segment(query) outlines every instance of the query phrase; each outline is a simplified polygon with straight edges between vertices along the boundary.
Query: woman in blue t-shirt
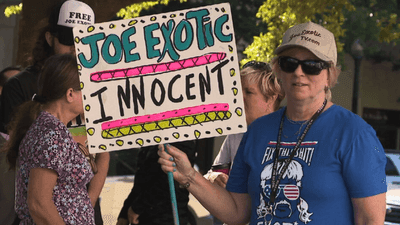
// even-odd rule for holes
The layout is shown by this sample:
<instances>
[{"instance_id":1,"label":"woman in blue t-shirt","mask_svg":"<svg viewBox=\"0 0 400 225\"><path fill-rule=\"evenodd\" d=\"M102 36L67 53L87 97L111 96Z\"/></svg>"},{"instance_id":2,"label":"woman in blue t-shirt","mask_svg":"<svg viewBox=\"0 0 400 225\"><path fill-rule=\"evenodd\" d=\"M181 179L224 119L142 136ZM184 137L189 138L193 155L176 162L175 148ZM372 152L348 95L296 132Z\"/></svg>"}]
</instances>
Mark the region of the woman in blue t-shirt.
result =
<instances>
[{"instance_id":1,"label":"woman in blue t-shirt","mask_svg":"<svg viewBox=\"0 0 400 225\"><path fill-rule=\"evenodd\" d=\"M309 22L294 26L285 32L281 45L274 51L277 56L272 62L273 71L280 80L287 98L287 106L275 112L257 119L249 127L240 144L227 185L226 190L205 180L201 175L193 170L182 152L174 147L167 146L168 153L159 145L160 164L165 172L172 171L176 180L183 185L214 215L229 224L240 224L249 222L255 225L336 224L383 224L385 217L386 176L385 171L386 159L383 148L379 141L373 128L355 114L331 102L331 89L337 81L340 71L337 66L337 50L334 36L330 31L315 23Z\"/></svg>"}]
</instances>

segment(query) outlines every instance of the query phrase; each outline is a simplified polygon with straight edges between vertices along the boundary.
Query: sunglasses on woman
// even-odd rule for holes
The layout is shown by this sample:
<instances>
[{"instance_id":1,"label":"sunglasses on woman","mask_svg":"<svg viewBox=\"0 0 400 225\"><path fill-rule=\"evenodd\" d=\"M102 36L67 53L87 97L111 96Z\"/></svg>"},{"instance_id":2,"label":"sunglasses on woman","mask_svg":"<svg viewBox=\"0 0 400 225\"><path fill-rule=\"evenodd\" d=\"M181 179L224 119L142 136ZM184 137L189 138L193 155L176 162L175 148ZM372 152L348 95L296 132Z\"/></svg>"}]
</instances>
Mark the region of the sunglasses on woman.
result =
<instances>
[{"instance_id":1,"label":"sunglasses on woman","mask_svg":"<svg viewBox=\"0 0 400 225\"><path fill-rule=\"evenodd\" d=\"M303 72L309 75L319 75L322 70L325 69L329 68L329 63L326 62L321 60L300 60L293 58L285 56L281 56L278 60L278 63L282 71L289 73L291 73L295 71L299 65L301 65Z\"/></svg>"},{"instance_id":2,"label":"sunglasses on woman","mask_svg":"<svg viewBox=\"0 0 400 225\"><path fill-rule=\"evenodd\" d=\"M243 65L242 69L244 69L248 67L252 67L254 69L270 71L272 71L270 65L264 62L256 61L252 60L254 61L250 61Z\"/></svg>"}]
</instances>

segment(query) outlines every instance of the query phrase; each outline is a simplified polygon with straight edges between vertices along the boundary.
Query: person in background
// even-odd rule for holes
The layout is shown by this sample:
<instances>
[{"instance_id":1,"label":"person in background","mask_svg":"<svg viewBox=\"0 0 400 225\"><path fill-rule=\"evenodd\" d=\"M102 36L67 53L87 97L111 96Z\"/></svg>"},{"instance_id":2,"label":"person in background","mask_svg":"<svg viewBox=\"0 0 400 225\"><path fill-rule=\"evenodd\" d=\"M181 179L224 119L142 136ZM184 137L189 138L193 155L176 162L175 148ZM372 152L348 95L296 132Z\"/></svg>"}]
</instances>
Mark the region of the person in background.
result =
<instances>
[{"instance_id":1,"label":"person in background","mask_svg":"<svg viewBox=\"0 0 400 225\"><path fill-rule=\"evenodd\" d=\"M22 70L21 66L10 66L5 68L1 71L0 72L0 94L1 96L2 89L5 84L8 80L10 78L17 74Z\"/></svg>"},{"instance_id":2,"label":"person in background","mask_svg":"<svg viewBox=\"0 0 400 225\"><path fill-rule=\"evenodd\" d=\"M2 91L4 86L8 80L9 79L20 72L22 71L21 66L10 66L5 68L1 71L0 72L0 99L1 97ZM1 100L0 102L0 110L1 108ZM2 133L4 133L3 131Z\"/></svg>"},{"instance_id":3,"label":"person in background","mask_svg":"<svg viewBox=\"0 0 400 225\"><path fill-rule=\"evenodd\" d=\"M31 65L26 68L20 73L9 79L3 88L1 97L0 120L0 132L7 133L7 130L12 129L8 125L13 115L16 108L23 103L32 99L34 93L37 93L37 82L39 74L46 60L51 56L58 54L70 54L75 56L75 49L72 28L79 24L95 24L95 14L91 7L82 1L74 0L59 0L54 2L54 7L52 8L48 18L48 24L40 31L39 35L36 39L34 48L31 54ZM96 163L103 164L109 164L109 153L96 154ZM96 225L102 225L103 222L99 203L96 203L95 211L96 221ZM104 182L109 167L99 166L99 170L94 179L98 179L104 176L104 180L98 182ZM79 15L86 15L79 18L74 18L75 23L68 23L70 15ZM75 120L79 120L80 116L79 117Z\"/></svg>"},{"instance_id":4,"label":"person in background","mask_svg":"<svg viewBox=\"0 0 400 225\"><path fill-rule=\"evenodd\" d=\"M257 119L249 127L241 142L225 189L212 184L192 168L185 154L177 148L167 145L168 154L163 145L159 146L159 162L165 172L173 172L175 179L184 186L214 215L227 224L238 224L250 222L251 225L302 224L380 225L384 223L386 207L385 200L387 188L385 171L386 159L383 147L379 141L373 128L358 116L332 102L330 89L336 84L340 71L337 66L337 50L334 35L322 26L311 22L294 25L286 31L281 44L275 51L277 57L272 60L273 71L281 82L286 95L287 106L275 112Z\"/></svg>"},{"instance_id":5,"label":"person in background","mask_svg":"<svg viewBox=\"0 0 400 225\"><path fill-rule=\"evenodd\" d=\"M245 112L247 125L249 126L255 119L275 111L279 108L281 102L284 98L284 94L277 79L273 74L270 65L264 62L250 61L244 65L240 73L244 103ZM212 182L217 184L225 188L229 175L223 172L217 172L214 170L223 170L228 167L226 171L230 170L239 145L244 133L240 133L238 134L232 134L227 136L224 141L219 152L214 161L212 168L204 177Z\"/></svg>"},{"instance_id":6,"label":"person in background","mask_svg":"<svg viewBox=\"0 0 400 225\"><path fill-rule=\"evenodd\" d=\"M246 120L248 126L256 119L275 111L279 108L280 104L284 97L284 94L275 75L274 77L272 70L269 64L262 62L254 61L250 61L243 66L241 72L240 72ZM214 183L224 188L228 180L231 167L238 148L244 134L243 132L238 134L231 134L226 137L217 156L216 157L211 168L204 177ZM214 217L214 225L223 224L216 217Z\"/></svg>"},{"instance_id":7,"label":"person in background","mask_svg":"<svg viewBox=\"0 0 400 225\"><path fill-rule=\"evenodd\" d=\"M161 169L161 167L158 163L157 146L141 147L138 157L138 169L135 175L134 185L122 208L118 217L117 225L139 224L142 225L155 225L174 224L174 220L169 189L168 176ZM179 188L179 184L175 182L175 190L180 224L184 225L193 224L194 217L188 209L189 193L185 188ZM188 156L192 167L195 161L196 147L195 141L186 141L171 144L183 150Z\"/></svg>"},{"instance_id":8,"label":"person in background","mask_svg":"<svg viewBox=\"0 0 400 225\"><path fill-rule=\"evenodd\" d=\"M20 224L94 224L94 206L104 184L92 179L97 171L96 164L86 147L75 142L66 126L68 122L83 112L82 96L76 60L72 55L65 54L51 56L44 65L38 81L38 93L34 95L33 100L22 104L18 109L11 122L10 137L5 146L8 161L11 169L16 169L16 199L15 206L16 212L21 221ZM90 182L89 189L85 186Z\"/></svg>"},{"instance_id":9,"label":"person in background","mask_svg":"<svg viewBox=\"0 0 400 225\"><path fill-rule=\"evenodd\" d=\"M80 1L74 0L68 0L66 1L57 1L51 11L48 20L48 24L40 31L39 35L36 39L34 47L31 54L31 65L26 68L20 73L10 79L3 88L3 92L1 98L2 107L0 113L0 119L3 125L6 126L10 120L16 107L27 101L31 100L33 94L37 92L37 83L38 75L43 66L44 62L51 56L55 54L68 54L75 55L75 50L73 38L72 28L79 24L93 24L95 21L95 16L93 11L90 6ZM76 23L67 23L70 14L77 14L86 15L85 19L74 19ZM2 131L6 133L6 127L2 127Z\"/></svg>"},{"instance_id":10,"label":"person in background","mask_svg":"<svg viewBox=\"0 0 400 225\"><path fill-rule=\"evenodd\" d=\"M14 195L15 189L14 185L15 181L14 177L15 177L15 170L9 170L7 164L5 154L4 152L0 152L0 212L2 212L0 215L0 224L7 225L11 225L13 222L15 217L14 204ZM7 80L21 71L21 66L9 66L0 71L0 96L1 94L2 88L7 81ZM8 138L7 134L0 132L0 150Z\"/></svg>"}]
</instances>

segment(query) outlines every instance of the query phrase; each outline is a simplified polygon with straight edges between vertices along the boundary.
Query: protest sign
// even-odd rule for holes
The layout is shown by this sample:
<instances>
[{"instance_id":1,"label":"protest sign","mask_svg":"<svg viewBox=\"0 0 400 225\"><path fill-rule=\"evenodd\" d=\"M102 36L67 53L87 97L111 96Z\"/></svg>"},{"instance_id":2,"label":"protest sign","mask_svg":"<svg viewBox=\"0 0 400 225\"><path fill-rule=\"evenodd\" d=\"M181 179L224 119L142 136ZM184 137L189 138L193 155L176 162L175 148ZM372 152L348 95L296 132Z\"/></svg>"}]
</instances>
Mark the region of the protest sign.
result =
<instances>
[{"instance_id":1,"label":"protest sign","mask_svg":"<svg viewBox=\"0 0 400 225\"><path fill-rule=\"evenodd\" d=\"M230 5L225 3L197 8L136 18L76 27L73 30L85 112L85 121L90 153L120 150L145 146L219 136L246 131L246 126L239 70Z\"/></svg>"}]
</instances>

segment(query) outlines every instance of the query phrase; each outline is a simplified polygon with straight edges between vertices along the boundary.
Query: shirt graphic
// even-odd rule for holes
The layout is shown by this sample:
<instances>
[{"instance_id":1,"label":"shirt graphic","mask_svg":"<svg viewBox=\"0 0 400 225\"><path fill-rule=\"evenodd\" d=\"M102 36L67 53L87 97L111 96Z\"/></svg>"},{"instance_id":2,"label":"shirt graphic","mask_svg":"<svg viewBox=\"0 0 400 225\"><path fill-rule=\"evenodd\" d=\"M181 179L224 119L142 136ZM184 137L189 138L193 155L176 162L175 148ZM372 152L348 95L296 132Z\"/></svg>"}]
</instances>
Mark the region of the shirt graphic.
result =
<instances>
[{"instance_id":1,"label":"shirt graphic","mask_svg":"<svg viewBox=\"0 0 400 225\"><path fill-rule=\"evenodd\" d=\"M271 197L271 181L273 165L273 156L274 158L276 148L272 147L267 147L262 160L262 164L267 163L261 173L260 192L260 203L257 209L257 219L263 219L263 222L258 222L258 225L267 225L271 219L271 225L291 225L306 224L312 221L311 217L313 213L309 211L309 207L307 201L301 197L302 179L304 175L303 170L303 165L299 162L303 161L307 167L311 165L312 158L314 151L314 146L319 142L313 141L309 141L301 144L293 159L289 164L288 168L281 178L273 205L271 214L267 213L267 207ZM280 174L286 163L283 159L288 158L292 152L296 142L282 142L280 150L279 159L277 167L278 174ZM276 142L272 141L268 144L276 146Z\"/></svg>"}]
</instances>

